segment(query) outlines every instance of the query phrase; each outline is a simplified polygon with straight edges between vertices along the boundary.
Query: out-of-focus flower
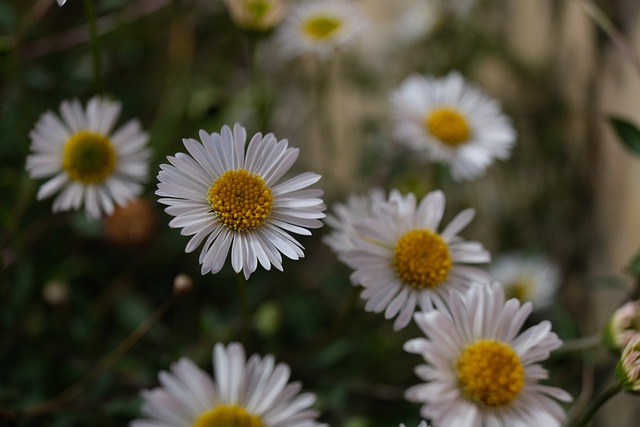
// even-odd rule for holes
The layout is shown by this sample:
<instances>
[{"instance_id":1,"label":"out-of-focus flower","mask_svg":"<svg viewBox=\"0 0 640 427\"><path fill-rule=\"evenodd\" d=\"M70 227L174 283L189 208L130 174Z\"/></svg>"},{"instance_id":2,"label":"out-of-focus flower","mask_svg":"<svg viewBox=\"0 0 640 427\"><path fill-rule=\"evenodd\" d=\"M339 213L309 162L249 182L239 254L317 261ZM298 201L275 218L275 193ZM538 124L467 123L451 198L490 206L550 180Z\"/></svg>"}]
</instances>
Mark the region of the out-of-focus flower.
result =
<instances>
[{"instance_id":1,"label":"out-of-focus flower","mask_svg":"<svg viewBox=\"0 0 640 427\"><path fill-rule=\"evenodd\" d=\"M353 225L357 222L361 222L369 218L373 218L379 210L378 206L385 201L385 195L383 191L379 189L372 189L365 195L351 195L345 203L338 203L333 206L333 215L327 215L325 222L334 230L322 239L337 255L340 260L346 263L343 255L348 251L354 249L352 241L357 235Z\"/></svg>"},{"instance_id":2,"label":"out-of-focus flower","mask_svg":"<svg viewBox=\"0 0 640 427\"><path fill-rule=\"evenodd\" d=\"M45 284L42 290L42 296L45 301L49 304L53 306L59 306L63 305L67 303L69 299L69 288L67 283L59 280L55 280Z\"/></svg>"},{"instance_id":3,"label":"out-of-focus flower","mask_svg":"<svg viewBox=\"0 0 640 427\"><path fill-rule=\"evenodd\" d=\"M611 350L617 351L621 351L634 336L640 334L640 301L628 301L616 310L612 316L605 330L604 341Z\"/></svg>"},{"instance_id":4,"label":"out-of-focus flower","mask_svg":"<svg viewBox=\"0 0 640 427\"><path fill-rule=\"evenodd\" d=\"M445 206L445 196L440 190L428 194L417 204L414 194L402 196L397 190L393 190L386 205L379 209L377 216L354 225L357 235L353 240L354 249L347 251L342 258L354 271L351 277L352 281L365 287L360 297L366 300L365 310L378 313L384 311L386 319L396 317L393 329L401 329L409 323L417 305L423 311L431 310L434 306L444 306L451 289L466 290L472 283L485 281L489 278L484 271L465 265L490 262L490 255L479 242L465 241L457 235L474 218L474 209L467 209L458 214L442 231L438 232Z\"/></svg>"},{"instance_id":5,"label":"out-of-focus flower","mask_svg":"<svg viewBox=\"0 0 640 427\"><path fill-rule=\"evenodd\" d=\"M303 246L288 233L311 235L310 229L322 227L325 206L320 198L324 192L319 189L306 189L320 179L320 175L305 172L283 182L277 183L298 158L299 149L289 148L287 139L278 140L271 133L264 136L259 133L252 137L245 151L246 129L237 123L232 131L227 125L223 127L220 134L200 131L201 142L193 139L183 139L184 144L189 154L181 153L168 157L170 164L161 165L157 195L161 197L158 202L169 206L164 210L175 218L168 224L174 228L182 228L181 235L192 235L185 251L189 253L205 242L199 258L202 274L219 272L230 252L233 271L242 272L247 279L256 269L259 262L268 271L272 265L282 271L282 255L295 260L304 257Z\"/></svg>"},{"instance_id":6,"label":"out-of-focus flower","mask_svg":"<svg viewBox=\"0 0 640 427\"><path fill-rule=\"evenodd\" d=\"M255 353L246 361L244 349L240 344L232 343L226 347L216 343L213 353L214 380L205 372L197 367L190 359L182 358L171 367L171 372L161 372L158 376L161 386L152 390L145 390L141 393L143 399L142 412L148 418L131 421L130 427L143 427L153 425L175 427L243 426L250 427L310 427L321 426L316 420L318 413L310 408L317 398L311 393L300 393L301 386L299 382L289 383L290 369L285 363L275 364L274 356L268 355L263 358Z\"/></svg>"},{"instance_id":7,"label":"out-of-focus flower","mask_svg":"<svg viewBox=\"0 0 640 427\"><path fill-rule=\"evenodd\" d=\"M193 279L188 275L183 273L178 275L174 278L173 287L174 293L179 294L187 293L192 289L193 285Z\"/></svg>"},{"instance_id":8,"label":"out-of-focus flower","mask_svg":"<svg viewBox=\"0 0 640 427\"><path fill-rule=\"evenodd\" d=\"M498 103L473 86L467 83L459 73L453 72L443 78L415 76L407 78L391 96L391 101L395 117L395 133L398 141L421 153L429 160L447 164L451 167L452 178L457 181L468 180L481 176L494 159L507 159L515 142L516 135L508 117L503 114Z\"/></svg>"},{"instance_id":9,"label":"out-of-focus flower","mask_svg":"<svg viewBox=\"0 0 640 427\"><path fill-rule=\"evenodd\" d=\"M235 24L239 27L245 30L259 32L264 32L269 31L276 27L283 19L286 11L286 6L283 0L225 0L225 4Z\"/></svg>"},{"instance_id":10,"label":"out-of-focus flower","mask_svg":"<svg viewBox=\"0 0 640 427\"><path fill-rule=\"evenodd\" d=\"M489 267L489 272L494 279L502 284L508 298L515 297L522 302L531 301L535 309L541 309L553 304L560 276L557 266L545 257L513 252L499 256Z\"/></svg>"},{"instance_id":11,"label":"out-of-focus flower","mask_svg":"<svg viewBox=\"0 0 640 427\"><path fill-rule=\"evenodd\" d=\"M122 245L142 245L149 242L154 235L157 221L154 210L146 200L142 199L136 199L123 206L117 206L113 214L105 218L105 230L107 239L114 243Z\"/></svg>"},{"instance_id":12,"label":"out-of-focus flower","mask_svg":"<svg viewBox=\"0 0 640 427\"><path fill-rule=\"evenodd\" d=\"M68 0L57 0L57 2L59 6L63 6L66 2Z\"/></svg>"},{"instance_id":13,"label":"out-of-focus flower","mask_svg":"<svg viewBox=\"0 0 640 427\"><path fill-rule=\"evenodd\" d=\"M623 350L622 355L617 365L616 374L618 381L625 390L636 394L640 394L640 334L635 334L629 341Z\"/></svg>"},{"instance_id":14,"label":"out-of-focus flower","mask_svg":"<svg viewBox=\"0 0 640 427\"><path fill-rule=\"evenodd\" d=\"M452 292L448 310L436 310L414 314L415 321L426 336L408 341L404 347L408 352L422 355L427 364L418 366L415 372L425 383L411 387L405 395L408 400L423 403L420 414L437 425L448 426L493 426L497 427L528 426L560 427L566 413L555 400L570 402L572 397L563 390L537 383L548 377L547 371L536 363L547 359L551 351L561 346L561 342L551 328L549 321L544 321L517 335L532 309L530 303L521 304L517 299L505 301L503 288L496 282L490 285L474 286L464 294Z\"/></svg>"},{"instance_id":15,"label":"out-of-focus flower","mask_svg":"<svg viewBox=\"0 0 640 427\"><path fill-rule=\"evenodd\" d=\"M43 114L30 134L32 154L28 156L26 167L33 178L51 178L40 187L36 198L40 200L59 192L53 203L52 212L78 209L83 205L88 216L96 220L103 214L113 214L115 205L124 205L143 192L141 183L147 179L149 151L146 147L148 137L137 120L131 120L116 131L111 132L121 111L121 103L95 97L89 101L85 110L77 100L62 102L60 109L63 121L50 111Z\"/></svg>"},{"instance_id":16,"label":"out-of-focus flower","mask_svg":"<svg viewBox=\"0 0 640 427\"><path fill-rule=\"evenodd\" d=\"M326 58L336 49L345 47L352 43L366 26L366 20L361 11L353 2L342 0L308 0L292 7L290 12L285 19L279 30L278 39L284 55L292 57L308 53L312 53L322 58Z\"/></svg>"}]
</instances>

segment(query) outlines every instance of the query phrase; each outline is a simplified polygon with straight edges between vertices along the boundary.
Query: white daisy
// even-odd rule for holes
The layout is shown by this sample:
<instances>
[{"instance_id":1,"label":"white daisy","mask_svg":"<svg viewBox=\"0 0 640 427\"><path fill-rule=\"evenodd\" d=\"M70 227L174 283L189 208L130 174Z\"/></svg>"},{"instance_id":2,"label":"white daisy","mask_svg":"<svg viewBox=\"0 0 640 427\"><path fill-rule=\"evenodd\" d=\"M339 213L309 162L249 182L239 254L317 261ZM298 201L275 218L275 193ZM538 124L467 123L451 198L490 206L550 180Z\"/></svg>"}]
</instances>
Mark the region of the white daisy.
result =
<instances>
[{"instance_id":1,"label":"white daisy","mask_svg":"<svg viewBox=\"0 0 640 427\"><path fill-rule=\"evenodd\" d=\"M130 427L212 427L223 426L246 427L313 427L322 425L315 421L318 413L310 408L316 399L313 393L300 393L302 383L296 382L289 383L290 367L283 363L275 364L274 356L261 357L255 353L246 361L244 349L240 344L232 343L225 348L222 344L215 344L213 355L215 381L205 372L197 367L190 359L183 358L171 366L171 372L161 372L158 376L161 386L152 390L144 390L141 394L143 398L142 412L148 418L131 421Z\"/></svg>"},{"instance_id":2,"label":"white daisy","mask_svg":"<svg viewBox=\"0 0 640 427\"><path fill-rule=\"evenodd\" d=\"M430 160L450 165L452 178L457 181L472 179L482 175L494 159L507 159L515 142L516 135L508 117L503 114L498 102L486 96L482 91L467 83L459 73L453 72L441 79L419 76L408 77L390 97L395 117L395 135L400 142L421 153Z\"/></svg>"},{"instance_id":3,"label":"white daisy","mask_svg":"<svg viewBox=\"0 0 640 427\"><path fill-rule=\"evenodd\" d=\"M312 53L322 58L329 56L335 49L342 48L353 42L366 26L362 12L351 2L344 0L308 0L294 6L280 28L278 38L284 54L291 57L297 56L307 53Z\"/></svg>"},{"instance_id":4,"label":"white daisy","mask_svg":"<svg viewBox=\"0 0 640 427\"><path fill-rule=\"evenodd\" d=\"M551 330L551 323L544 321L517 335L532 310L531 303L522 304L516 299L505 301L503 288L496 282L490 285L474 286L464 294L453 292L450 297L448 310L415 313L414 319L427 338L419 338L408 341L404 347L406 351L422 355L427 363L416 368L415 372L426 383L411 387L405 394L407 400L424 403L420 414L440 426L473 427L525 427L534 426L559 427L566 416L564 410L555 400L570 402L572 397L563 390L537 383L548 378L548 372L537 363L548 358L551 351L561 346L561 342Z\"/></svg>"},{"instance_id":5,"label":"white daisy","mask_svg":"<svg viewBox=\"0 0 640 427\"><path fill-rule=\"evenodd\" d=\"M278 141L273 134L263 135L259 133L252 137L245 151L246 129L237 123L232 131L227 125L223 127L220 134L200 131L201 142L193 139L183 139L184 144L189 154L181 153L168 157L170 164L161 165L157 195L162 197L159 202L167 205L166 212L176 217L168 224L173 228L182 228L181 234L192 236L185 251L191 253L204 241L204 245L199 258L202 274L209 272L217 273L223 265L230 251L232 268L237 272L243 271L246 278L256 270L258 262L268 271L272 265L282 271L282 254L294 260L304 257L303 246L288 233L311 235L309 228L320 228L325 207L320 198L323 193L321 189L305 189L320 180L320 174L303 173L283 182L277 183L294 163L299 153L298 148L290 148L286 139Z\"/></svg>"},{"instance_id":6,"label":"white daisy","mask_svg":"<svg viewBox=\"0 0 640 427\"><path fill-rule=\"evenodd\" d=\"M63 121L50 111L43 114L30 134L32 154L27 157L26 168L33 178L51 178L40 187L37 197L40 201L60 191L53 203L52 212L78 209L83 205L88 216L97 220L103 213L110 215L114 210L114 203L123 206L143 192L141 183L147 179L149 151L146 147L148 137L137 120L131 120L116 131L111 132L121 111L121 103L95 97L89 101L85 110L78 100L62 102L60 108Z\"/></svg>"},{"instance_id":7,"label":"white daisy","mask_svg":"<svg viewBox=\"0 0 640 427\"><path fill-rule=\"evenodd\" d=\"M513 252L498 257L489 268L489 272L494 279L502 284L508 297L518 298L522 302L531 301L536 309L540 309L550 306L554 301L560 278L558 267L548 259L541 256L527 255L523 253Z\"/></svg>"},{"instance_id":8,"label":"white daisy","mask_svg":"<svg viewBox=\"0 0 640 427\"><path fill-rule=\"evenodd\" d=\"M354 249L352 240L357 234L354 228L354 224L363 220L374 217L378 211L377 206L385 201L385 195L383 191L379 189L372 189L365 195L353 195L349 197L345 203L337 203L333 208L334 214L326 217L325 222L334 230L329 234L324 236L323 240L337 255L340 260L346 263L343 255L348 251Z\"/></svg>"},{"instance_id":9,"label":"white daisy","mask_svg":"<svg viewBox=\"0 0 640 427\"><path fill-rule=\"evenodd\" d=\"M352 281L366 287L360 297L366 300L365 311L384 312L387 319L397 316L393 329L401 329L409 323L416 306L425 311L443 303L451 289L466 290L472 282L487 281L488 277L484 271L461 264L488 263L491 255L477 242L465 241L457 235L474 218L474 209L467 209L458 214L441 233L437 231L444 213L445 197L441 191L435 191L426 195L416 207L416 197L412 194L403 197L394 189L385 205L378 208L377 216L354 225L357 235L353 240L354 249L346 252L343 257L348 265L355 270L351 277Z\"/></svg>"}]
</instances>

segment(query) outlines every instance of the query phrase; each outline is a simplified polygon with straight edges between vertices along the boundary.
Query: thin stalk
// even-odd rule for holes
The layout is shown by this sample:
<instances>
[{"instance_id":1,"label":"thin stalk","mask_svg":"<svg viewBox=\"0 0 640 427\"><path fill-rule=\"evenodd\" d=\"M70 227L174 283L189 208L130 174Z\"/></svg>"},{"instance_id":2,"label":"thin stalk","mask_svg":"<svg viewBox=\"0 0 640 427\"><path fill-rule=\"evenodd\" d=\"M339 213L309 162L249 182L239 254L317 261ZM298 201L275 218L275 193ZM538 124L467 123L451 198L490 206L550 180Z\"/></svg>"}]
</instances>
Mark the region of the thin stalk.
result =
<instances>
[{"instance_id":1,"label":"thin stalk","mask_svg":"<svg viewBox=\"0 0 640 427\"><path fill-rule=\"evenodd\" d=\"M104 90L102 75L101 53L95 9L93 4L93 0L83 0L89 28L90 36L94 81L96 93L100 93Z\"/></svg>"},{"instance_id":2,"label":"thin stalk","mask_svg":"<svg viewBox=\"0 0 640 427\"><path fill-rule=\"evenodd\" d=\"M237 274L237 280L239 296L241 302L242 308L242 325L241 323L243 345L244 344L246 348L249 344L248 340L249 336L249 331L251 319L251 313L247 287L247 281L242 272L241 274Z\"/></svg>"},{"instance_id":3,"label":"thin stalk","mask_svg":"<svg viewBox=\"0 0 640 427\"><path fill-rule=\"evenodd\" d=\"M617 394L622 390L622 386L617 383L612 385L593 401L591 403L583 414L576 422L571 425L571 427L584 427L588 426L593 417L602 406L609 400Z\"/></svg>"},{"instance_id":4,"label":"thin stalk","mask_svg":"<svg viewBox=\"0 0 640 427\"><path fill-rule=\"evenodd\" d=\"M598 334L589 336L567 341L557 350L553 353L556 354L587 351L595 349L602 344L602 336Z\"/></svg>"},{"instance_id":5,"label":"thin stalk","mask_svg":"<svg viewBox=\"0 0 640 427\"><path fill-rule=\"evenodd\" d=\"M162 317L171 306L176 298L173 294L160 306L141 324L112 351L108 354L87 374L80 380L53 398L46 401L18 411L9 411L5 410L1 411L7 414L33 417L54 411L76 398L96 379L103 374L126 354L136 343L140 341Z\"/></svg>"}]
</instances>

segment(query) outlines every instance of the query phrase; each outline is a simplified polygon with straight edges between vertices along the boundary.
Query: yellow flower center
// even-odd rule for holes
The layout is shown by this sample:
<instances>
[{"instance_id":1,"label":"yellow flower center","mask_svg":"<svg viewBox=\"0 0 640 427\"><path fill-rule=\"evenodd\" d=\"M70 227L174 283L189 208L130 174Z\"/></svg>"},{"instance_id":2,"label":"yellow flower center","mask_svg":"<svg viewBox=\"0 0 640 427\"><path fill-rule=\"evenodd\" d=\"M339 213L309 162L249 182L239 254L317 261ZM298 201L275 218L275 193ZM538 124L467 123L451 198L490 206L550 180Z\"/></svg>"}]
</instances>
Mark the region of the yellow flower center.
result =
<instances>
[{"instance_id":1,"label":"yellow flower center","mask_svg":"<svg viewBox=\"0 0 640 427\"><path fill-rule=\"evenodd\" d=\"M525 277L521 277L511 283L505 284L505 292L507 299L515 298L522 302L530 301L531 297L531 290L534 286L533 281Z\"/></svg>"},{"instance_id":2,"label":"yellow flower center","mask_svg":"<svg viewBox=\"0 0 640 427\"><path fill-rule=\"evenodd\" d=\"M270 10L271 6L270 2L265 0L250 0L246 2L246 7L250 15L257 21L261 20L267 13Z\"/></svg>"},{"instance_id":3,"label":"yellow flower center","mask_svg":"<svg viewBox=\"0 0 640 427\"><path fill-rule=\"evenodd\" d=\"M336 31L342 26L342 22L335 17L327 16L316 16L310 18L304 23L303 28L304 33L311 38L318 40L325 40L333 36Z\"/></svg>"},{"instance_id":4,"label":"yellow flower center","mask_svg":"<svg viewBox=\"0 0 640 427\"><path fill-rule=\"evenodd\" d=\"M491 407L497 407L509 404L519 395L524 385L525 377L525 371L519 357L510 346L502 342L489 340L480 340L466 347L456 363L457 378L463 394L466 398L479 404Z\"/></svg>"},{"instance_id":5,"label":"yellow flower center","mask_svg":"<svg viewBox=\"0 0 640 427\"><path fill-rule=\"evenodd\" d=\"M446 107L442 107L434 110L424 118L425 129L444 144L455 147L468 141L471 135L471 130L467 119L458 111L454 109Z\"/></svg>"},{"instance_id":6,"label":"yellow flower center","mask_svg":"<svg viewBox=\"0 0 640 427\"><path fill-rule=\"evenodd\" d=\"M213 183L208 192L208 200L221 222L231 230L240 231L247 231L260 226L270 214L273 204L273 197L271 189L267 186L262 178L243 169L227 171Z\"/></svg>"},{"instance_id":7,"label":"yellow flower center","mask_svg":"<svg viewBox=\"0 0 640 427\"><path fill-rule=\"evenodd\" d=\"M95 184L100 183L110 176L115 168L116 162L116 152L109 138L104 135L85 130L81 130L72 135L63 147L63 154L62 167L67 173L70 178L83 184Z\"/></svg>"},{"instance_id":8,"label":"yellow flower center","mask_svg":"<svg viewBox=\"0 0 640 427\"><path fill-rule=\"evenodd\" d=\"M199 416L192 426L193 427L264 427L260 417L249 413L242 407L235 405L219 405L213 409L203 413Z\"/></svg>"},{"instance_id":9,"label":"yellow flower center","mask_svg":"<svg viewBox=\"0 0 640 427\"><path fill-rule=\"evenodd\" d=\"M436 286L445 280L451 267L452 262L448 247L441 237L427 229L411 230L400 238L394 249L394 266L397 274L403 282L417 289L431 288Z\"/></svg>"}]
</instances>

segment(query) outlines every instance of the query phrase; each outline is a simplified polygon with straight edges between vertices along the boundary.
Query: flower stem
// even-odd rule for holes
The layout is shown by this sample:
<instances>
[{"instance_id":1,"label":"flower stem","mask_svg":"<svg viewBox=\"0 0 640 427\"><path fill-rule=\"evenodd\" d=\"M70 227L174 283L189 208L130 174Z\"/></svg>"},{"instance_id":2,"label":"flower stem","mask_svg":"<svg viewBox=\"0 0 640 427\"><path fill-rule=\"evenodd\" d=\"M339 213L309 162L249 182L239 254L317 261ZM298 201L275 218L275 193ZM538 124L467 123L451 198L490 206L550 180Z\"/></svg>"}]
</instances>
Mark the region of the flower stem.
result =
<instances>
[{"instance_id":1,"label":"flower stem","mask_svg":"<svg viewBox=\"0 0 640 427\"><path fill-rule=\"evenodd\" d=\"M593 417L602 406L610 399L617 394L622 390L622 386L617 383L612 385L593 401L591 403L586 410L579 419L570 426L573 427L584 427L588 426Z\"/></svg>"},{"instance_id":2,"label":"flower stem","mask_svg":"<svg viewBox=\"0 0 640 427\"><path fill-rule=\"evenodd\" d=\"M94 78L94 82L96 93L103 93L102 65L101 62L101 52L98 34L98 30L95 9L93 4L93 0L83 0L89 28L90 34L92 57L92 61Z\"/></svg>"},{"instance_id":3,"label":"flower stem","mask_svg":"<svg viewBox=\"0 0 640 427\"><path fill-rule=\"evenodd\" d=\"M591 350L596 348L602 344L602 336L597 334L595 335L589 336L567 341L559 349L554 352L554 354L558 354Z\"/></svg>"},{"instance_id":4,"label":"flower stem","mask_svg":"<svg viewBox=\"0 0 640 427\"><path fill-rule=\"evenodd\" d=\"M239 295L242 307L242 322L241 326L242 332L242 340L245 348L248 346L249 330L251 318L251 314L247 288L247 281L242 272L241 274L237 274L237 279Z\"/></svg>"}]
</instances>

